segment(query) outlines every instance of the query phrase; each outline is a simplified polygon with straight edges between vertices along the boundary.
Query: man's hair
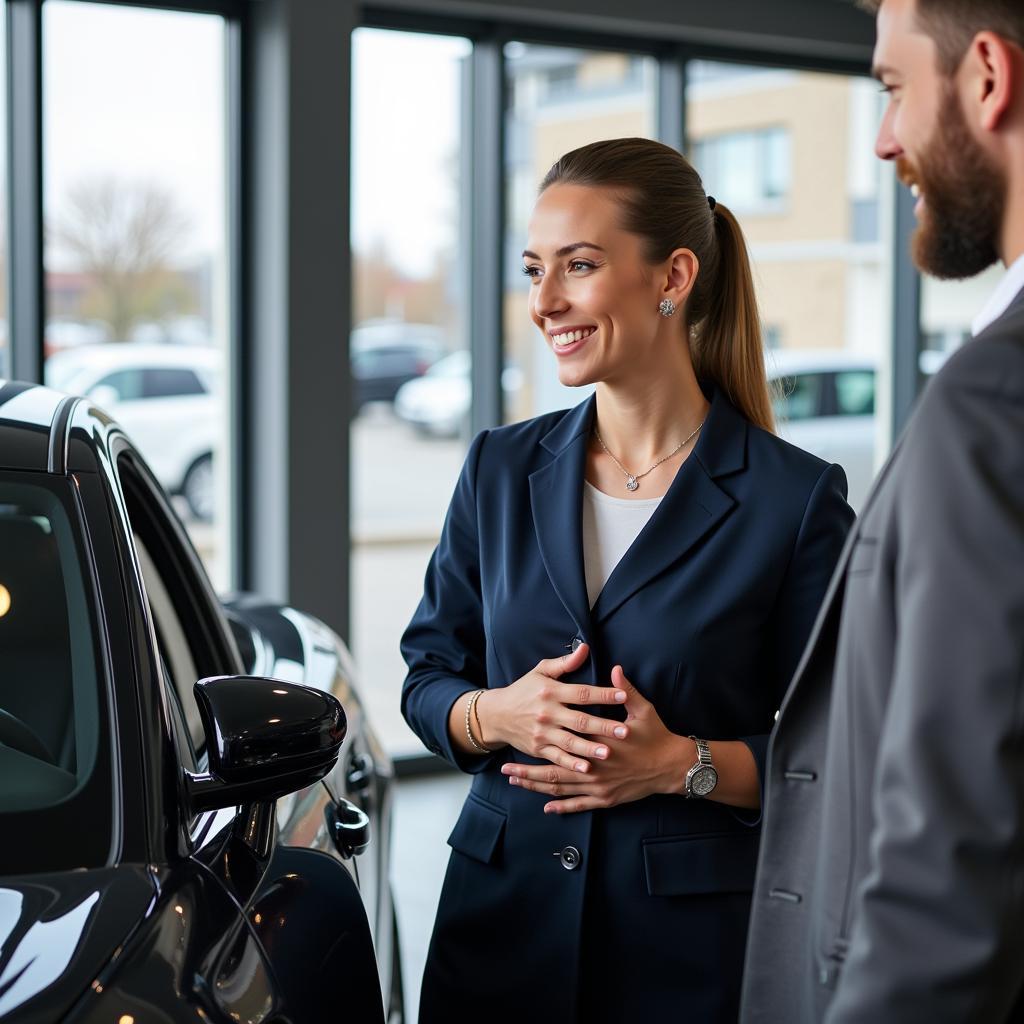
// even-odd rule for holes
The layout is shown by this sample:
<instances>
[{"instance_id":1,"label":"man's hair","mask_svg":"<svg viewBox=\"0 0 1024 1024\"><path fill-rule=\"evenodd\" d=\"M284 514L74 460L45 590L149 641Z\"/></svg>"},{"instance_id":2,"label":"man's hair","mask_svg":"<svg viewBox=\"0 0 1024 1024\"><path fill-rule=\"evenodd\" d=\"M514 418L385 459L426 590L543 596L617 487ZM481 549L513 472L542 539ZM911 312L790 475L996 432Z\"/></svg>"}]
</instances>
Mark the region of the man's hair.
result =
<instances>
[{"instance_id":1,"label":"man's hair","mask_svg":"<svg viewBox=\"0 0 1024 1024\"><path fill-rule=\"evenodd\" d=\"M1024 2L1020 0L916 0L917 19L922 29L936 41L940 69L947 75L954 73L959 66L973 38L981 31L991 31L1020 46L1024 46ZM856 0L858 7L876 15L885 0Z\"/></svg>"}]
</instances>

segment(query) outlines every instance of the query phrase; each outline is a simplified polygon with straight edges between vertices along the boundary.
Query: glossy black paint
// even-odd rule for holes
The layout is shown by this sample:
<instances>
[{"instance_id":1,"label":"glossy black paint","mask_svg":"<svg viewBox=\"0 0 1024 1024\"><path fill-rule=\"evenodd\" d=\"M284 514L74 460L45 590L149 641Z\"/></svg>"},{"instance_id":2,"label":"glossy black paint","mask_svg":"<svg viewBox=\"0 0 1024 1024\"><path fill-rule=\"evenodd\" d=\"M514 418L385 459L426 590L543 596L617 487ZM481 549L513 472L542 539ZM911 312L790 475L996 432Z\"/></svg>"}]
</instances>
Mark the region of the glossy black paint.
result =
<instances>
[{"instance_id":1,"label":"glossy black paint","mask_svg":"<svg viewBox=\"0 0 1024 1024\"><path fill-rule=\"evenodd\" d=\"M211 774L229 783L242 783L306 768L329 770L337 759L346 732L347 722L340 703L330 694L296 683L250 676L204 678L195 684L195 693L208 738Z\"/></svg>"},{"instance_id":2,"label":"glossy black paint","mask_svg":"<svg viewBox=\"0 0 1024 1024\"><path fill-rule=\"evenodd\" d=\"M190 806L196 813L256 801L269 801L317 783L336 763L346 731L346 719L341 705L332 695L301 684L250 676L204 678L195 684L195 693L207 740L209 772L201 775L189 773L185 776Z\"/></svg>"},{"instance_id":3,"label":"glossy black paint","mask_svg":"<svg viewBox=\"0 0 1024 1024\"><path fill-rule=\"evenodd\" d=\"M28 1021L54 1021L63 1019L95 979L96 965L115 963L125 940L150 911L158 895L154 880L143 866L127 865L90 871L5 878L0 883L0 951L0 1017ZM31 999L45 990L45 1002L32 1006Z\"/></svg>"},{"instance_id":4,"label":"glossy black paint","mask_svg":"<svg viewBox=\"0 0 1024 1024\"><path fill-rule=\"evenodd\" d=\"M32 844L0 814L0 1020L23 1022L108 1022L128 1013L138 1021L382 1021L380 982L392 993L397 957L387 867L391 769L349 684L354 671L341 642L316 620L243 594L222 606L168 500L115 424L84 400L61 411L64 396L37 387L0 383L0 468L44 474L72 512L95 607L96 643L106 695L107 766L109 821L50 816L31 827ZM288 675L312 684L311 696L329 710L331 693L346 707L349 736L324 763L322 781L295 777L296 790L276 801L254 800L241 808L196 811L189 799L191 776L209 775L206 754L191 770L168 695L137 544L142 542L169 587L201 677L273 675L276 645L289 635ZM352 806L370 822L370 845L358 858L360 887L342 846L355 854L366 832L353 827L340 844L329 819L359 823ZM110 851L91 866L78 860L76 843L88 835L94 849ZM52 869L42 875L32 853L53 850Z\"/></svg>"},{"instance_id":5,"label":"glossy black paint","mask_svg":"<svg viewBox=\"0 0 1024 1024\"><path fill-rule=\"evenodd\" d=\"M0 380L0 450L5 468L43 471L47 469L50 429L63 395L22 382Z\"/></svg>"}]
</instances>

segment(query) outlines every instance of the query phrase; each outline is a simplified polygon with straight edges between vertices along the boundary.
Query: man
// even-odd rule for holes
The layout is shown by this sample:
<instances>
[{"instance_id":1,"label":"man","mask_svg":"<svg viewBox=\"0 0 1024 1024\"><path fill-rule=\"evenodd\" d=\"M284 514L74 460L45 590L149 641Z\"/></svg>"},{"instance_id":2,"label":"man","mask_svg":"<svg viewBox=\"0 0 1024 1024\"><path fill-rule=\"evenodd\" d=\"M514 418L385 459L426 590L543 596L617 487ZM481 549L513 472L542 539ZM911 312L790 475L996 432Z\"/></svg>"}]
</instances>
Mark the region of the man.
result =
<instances>
[{"instance_id":1,"label":"man","mask_svg":"<svg viewBox=\"0 0 1024 1024\"><path fill-rule=\"evenodd\" d=\"M891 97L876 146L879 158L896 161L899 177L919 195L913 251L921 270L943 278L971 277L999 258L1008 268L1005 279L974 325L974 336L931 382L855 526L780 714L766 772L765 819L747 955L741 1019L748 1024L997 1022L1024 1017L1024 50L1024 0L876 0L862 3L879 17L874 71Z\"/></svg>"}]
</instances>

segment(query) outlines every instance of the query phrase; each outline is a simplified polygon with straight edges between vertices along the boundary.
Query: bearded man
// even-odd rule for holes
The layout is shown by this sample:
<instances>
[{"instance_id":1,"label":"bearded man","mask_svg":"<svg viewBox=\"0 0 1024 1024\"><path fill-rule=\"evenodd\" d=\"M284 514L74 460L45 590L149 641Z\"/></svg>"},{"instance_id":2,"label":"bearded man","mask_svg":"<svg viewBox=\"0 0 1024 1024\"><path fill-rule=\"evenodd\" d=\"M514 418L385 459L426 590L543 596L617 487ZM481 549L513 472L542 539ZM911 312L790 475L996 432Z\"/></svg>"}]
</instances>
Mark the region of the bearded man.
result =
<instances>
[{"instance_id":1,"label":"bearded man","mask_svg":"<svg viewBox=\"0 0 1024 1024\"><path fill-rule=\"evenodd\" d=\"M861 0L877 17L876 75L890 98L875 150L918 195L913 253L921 270L943 278L968 278L1000 259L1009 269L974 325L974 338L952 357L928 386L849 538L802 662L781 708L766 769L763 831L748 945L741 1018L746 1024L999 1022L1024 1019L1024 0Z\"/></svg>"}]
</instances>

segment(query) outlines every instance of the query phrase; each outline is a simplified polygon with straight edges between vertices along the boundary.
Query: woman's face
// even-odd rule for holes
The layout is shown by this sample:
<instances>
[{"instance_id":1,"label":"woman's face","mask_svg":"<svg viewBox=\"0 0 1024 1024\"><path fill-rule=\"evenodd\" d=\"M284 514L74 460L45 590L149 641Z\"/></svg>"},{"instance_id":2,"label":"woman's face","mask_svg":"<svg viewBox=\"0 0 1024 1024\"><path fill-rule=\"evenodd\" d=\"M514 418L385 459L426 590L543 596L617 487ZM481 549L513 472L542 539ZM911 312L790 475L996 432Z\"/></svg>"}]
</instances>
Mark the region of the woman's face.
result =
<instances>
[{"instance_id":1,"label":"woman's face","mask_svg":"<svg viewBox=\"0 0 1024 1024\"><path fill-rule=\"evenodd\" d=\"M642 238L621 228L621 209L613 192L607 189L558 183L545 190L538 199L530 222L523 270L531 279L529 313L558 359L559 382L570 387L602 381L613 382L658 365L658 357L669 337L679 346L683 332L680 312L668 320L660 315L658 305L665 296L670 267L653 267L644 261Z\"/></svg>"}]
</instances>

